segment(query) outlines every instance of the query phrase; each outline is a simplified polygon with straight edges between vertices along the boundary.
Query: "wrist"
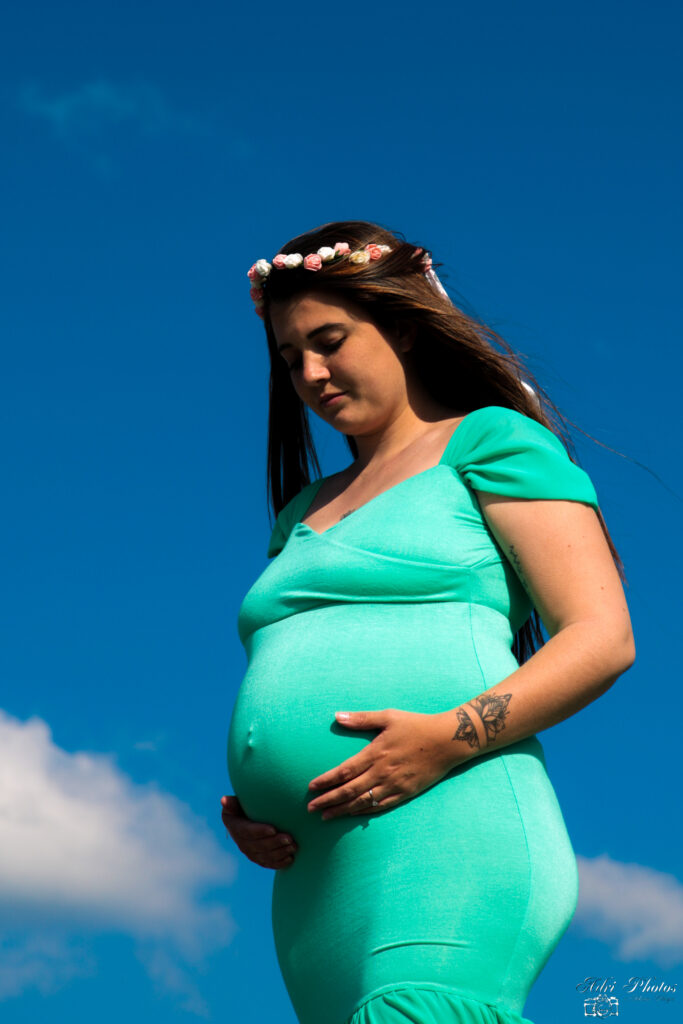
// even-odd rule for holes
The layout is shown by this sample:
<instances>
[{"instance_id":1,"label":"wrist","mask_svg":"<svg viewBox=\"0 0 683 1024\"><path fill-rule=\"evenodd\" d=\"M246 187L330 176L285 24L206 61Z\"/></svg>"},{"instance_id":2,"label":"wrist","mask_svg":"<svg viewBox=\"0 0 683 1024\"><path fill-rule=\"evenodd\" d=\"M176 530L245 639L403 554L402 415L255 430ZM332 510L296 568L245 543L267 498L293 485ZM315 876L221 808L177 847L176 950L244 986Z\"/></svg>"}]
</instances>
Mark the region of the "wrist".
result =
<instances>
[{"instance_id":1,"label":"wrist","mask_svg":"<svg viewBox=\"0 0 683 1024\"><path fill-rule=\"evenodd\" d=\"M438 720L439 745L442 758L448 772L477 756L481 752L476 743L469 742L462 734L460 711L466 707L462 705L456 708L434 715Z\"/></svg>"}]
</instances>

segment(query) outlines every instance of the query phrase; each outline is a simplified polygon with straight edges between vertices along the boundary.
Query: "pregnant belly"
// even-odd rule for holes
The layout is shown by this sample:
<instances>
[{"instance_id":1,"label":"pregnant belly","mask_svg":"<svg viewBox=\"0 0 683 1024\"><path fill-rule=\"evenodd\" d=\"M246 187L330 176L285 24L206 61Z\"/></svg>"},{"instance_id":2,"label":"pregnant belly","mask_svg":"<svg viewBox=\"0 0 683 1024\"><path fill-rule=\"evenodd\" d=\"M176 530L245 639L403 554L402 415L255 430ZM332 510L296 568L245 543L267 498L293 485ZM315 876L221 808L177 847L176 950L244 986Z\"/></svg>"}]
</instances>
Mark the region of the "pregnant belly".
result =
<instances>
[{"instance_id":1,"label":"pregnant belly","mask_svg":"<svg viewBox=\"0 0 683 1024\"><path fill-rule=\"evenodd\" d=\"M300 837L312 821L305 808L311 797L307 787L311 779L354 755L376 736L376 732L354 732L337 725L334 712L391 708L432 714L455 707L509 675L518 666L510 650L510 626L505 618L487 608L449 602L413 605L333 605L295 615L258 630L250 640L249 665L234 707L228 742L228 768L233 788L249 818L269 822Z\"/></svg>"}]
</instances>

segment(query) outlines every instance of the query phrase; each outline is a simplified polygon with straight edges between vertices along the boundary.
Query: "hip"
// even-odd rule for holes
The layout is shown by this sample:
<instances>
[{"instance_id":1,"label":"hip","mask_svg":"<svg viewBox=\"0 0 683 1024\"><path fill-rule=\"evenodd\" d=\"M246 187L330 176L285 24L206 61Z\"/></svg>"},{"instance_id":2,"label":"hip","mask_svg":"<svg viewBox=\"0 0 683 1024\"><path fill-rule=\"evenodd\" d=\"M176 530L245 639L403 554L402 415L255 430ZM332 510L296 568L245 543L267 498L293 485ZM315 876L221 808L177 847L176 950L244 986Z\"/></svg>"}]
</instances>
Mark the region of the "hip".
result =
<instances>
[{"instance_id":1,"label":"hip","mask_svg":"<svg viewBox=\"0 0 683 1024\"><path fill-rule=\"evenodd\" d=\"M304 979L319 971L329 979L331 950L336 950L332 998L342 1010L365 993L407 980L449 985L480 1000L521 1006L540 962L547 958L575 912L577 890L575 857L537 739L533 737L500 752L467 763L412 800L381 815L341 818L311 825L292 866L276 873L273 895L273 926L280 965L290 993L306 1002Z\"/></svg>"}]
</instances>

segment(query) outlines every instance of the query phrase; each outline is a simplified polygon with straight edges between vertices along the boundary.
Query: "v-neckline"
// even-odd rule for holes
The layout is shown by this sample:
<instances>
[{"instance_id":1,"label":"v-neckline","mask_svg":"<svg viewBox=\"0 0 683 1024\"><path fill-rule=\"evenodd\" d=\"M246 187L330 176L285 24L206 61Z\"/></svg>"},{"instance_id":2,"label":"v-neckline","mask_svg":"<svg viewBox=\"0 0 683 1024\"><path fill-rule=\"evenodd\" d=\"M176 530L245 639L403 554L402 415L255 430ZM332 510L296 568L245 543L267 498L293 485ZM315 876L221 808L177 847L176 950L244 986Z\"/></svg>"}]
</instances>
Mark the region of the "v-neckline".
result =
<instances>
[{"instance_id":1,"label":"v-neckline","mask_svg":"<svg viewBox=\"0 0 683 1024\"><path fill-rule=\"evenodd\" d=\"M384 496L389 494L404 484L417 479L441 467L449 454L456 435L466 420L478 410L474 410L464 416L456 426L451 434L438 463L419 472L411 475L375 495L367 501L355 508L324 530L316 530L308 524L301 521L305 516L313 503L323 482L327 478L323 477L309 485L313 490L310 500L292 529L303 529L316 536L323 537Z\"/></svg>"}]
</instances>

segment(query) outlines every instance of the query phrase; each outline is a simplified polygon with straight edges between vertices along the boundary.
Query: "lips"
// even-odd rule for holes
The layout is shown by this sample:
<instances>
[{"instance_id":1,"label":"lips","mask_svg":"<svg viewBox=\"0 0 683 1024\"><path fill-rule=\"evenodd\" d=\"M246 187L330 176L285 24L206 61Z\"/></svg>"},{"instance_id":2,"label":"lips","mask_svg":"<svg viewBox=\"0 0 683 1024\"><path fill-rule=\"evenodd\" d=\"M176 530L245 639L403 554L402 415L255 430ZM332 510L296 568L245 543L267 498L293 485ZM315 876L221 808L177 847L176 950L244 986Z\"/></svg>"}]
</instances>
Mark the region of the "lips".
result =
<instances>
[{"instance_id":1,"label":"lips","mask_svg":"<svg viewBox=\"0 0 683 1024\"><path fill-rule=\"evenodd\" d=\"M324 407L328 406L331 402L347 393L345 392L335 392L337 393L332 393L321 396L320 400L320 404Z\"/></svg>"}]
</instances>

